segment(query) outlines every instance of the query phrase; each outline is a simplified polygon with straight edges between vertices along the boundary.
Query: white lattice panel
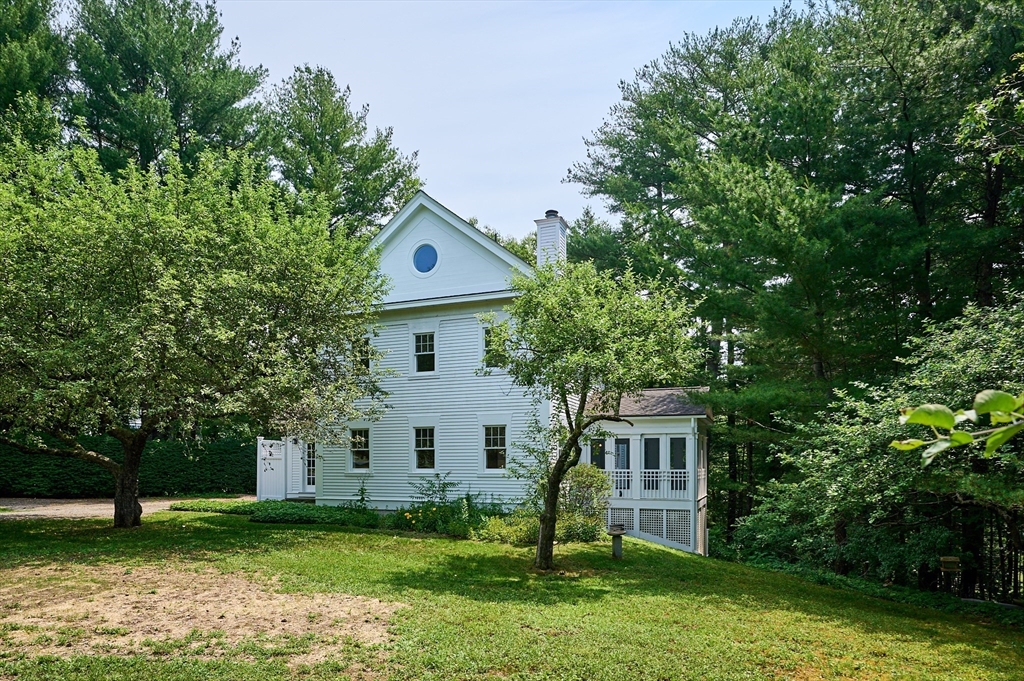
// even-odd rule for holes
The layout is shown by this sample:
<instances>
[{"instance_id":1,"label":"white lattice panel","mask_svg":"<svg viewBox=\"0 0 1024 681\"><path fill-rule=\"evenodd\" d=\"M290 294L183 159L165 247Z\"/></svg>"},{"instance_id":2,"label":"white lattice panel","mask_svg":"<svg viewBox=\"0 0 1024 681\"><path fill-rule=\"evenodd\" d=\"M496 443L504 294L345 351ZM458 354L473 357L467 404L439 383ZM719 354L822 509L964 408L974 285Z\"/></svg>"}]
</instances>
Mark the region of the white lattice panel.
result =
<instances>
[{"instance_id":1,"label":"white lattice panel","mask_svg":"<svg viewBox=\"0 0 1024 681\"><path fill-rule=\"evenodd\" d=\"M639 528L641 532L660 537L664 537L663 529L664 517L664 511L661 509L647 509L643 508L639 510Z\"/></svg>"},{"instance_id":2,"label":"white lattice panel","mask_svg":"<svg viewBox=\"0 0 1024 681\"><path fill-rule=\"evenodd\" d=\"M665 538L688 547L691 546L691 510L667 510L665 521Z\"/></svg>"},{"instance_id":3,"label":"white lattice panel","mask_svg":"<svg viewBox=\"0 0 1024 681\"><path fill-rule=\"evenodd\" d=\"M623 525L625 530L632 531L635 529L634 520L634 509L630 508L615 508L613 507L608 509L609 525L619 524Z\"/></svg>"}]
</instances>

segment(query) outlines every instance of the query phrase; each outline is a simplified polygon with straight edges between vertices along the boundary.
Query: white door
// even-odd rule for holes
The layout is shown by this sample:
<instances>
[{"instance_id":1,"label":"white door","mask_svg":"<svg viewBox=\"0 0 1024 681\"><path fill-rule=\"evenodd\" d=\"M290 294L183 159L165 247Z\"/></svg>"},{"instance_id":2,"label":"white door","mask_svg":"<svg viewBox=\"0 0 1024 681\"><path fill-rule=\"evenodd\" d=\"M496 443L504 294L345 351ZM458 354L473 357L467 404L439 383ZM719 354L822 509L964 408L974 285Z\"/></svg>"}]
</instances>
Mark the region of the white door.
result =
<instances>
[{"instance_id":1,"label":"white door","mask_svg":"<svg viewBox=\"0 0 1024 681\"><path fill-rule=\"evenodd\" d=\"M285 498L286 472L283 441L258 438L257 443L257 496L259 500L269 499L280 500Z\"/></svg>"},{"instance_id":2,"label":"white door","mask_svg":"<svg viewBox=\"0 0 1024 681\"><path fill-rule=\"evenodd\" d=\"M302 443L302 471L303 483L302 488L305 493L315 494L316 488L316 468L317 462L315 450L315 443Z\"/></svg>"}]
</instances>

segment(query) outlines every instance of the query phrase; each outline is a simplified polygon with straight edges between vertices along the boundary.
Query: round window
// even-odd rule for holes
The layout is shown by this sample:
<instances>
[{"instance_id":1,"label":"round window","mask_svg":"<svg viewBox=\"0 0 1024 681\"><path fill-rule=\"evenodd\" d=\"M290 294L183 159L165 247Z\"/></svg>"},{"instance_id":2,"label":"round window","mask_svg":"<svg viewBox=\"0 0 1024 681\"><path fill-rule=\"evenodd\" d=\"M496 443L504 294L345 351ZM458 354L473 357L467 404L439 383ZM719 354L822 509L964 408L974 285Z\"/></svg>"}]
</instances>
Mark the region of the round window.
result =
<instances>
[{"instance_id":1,"label":"round window","mask_svg":"<svg viewBox=\"0 0 1024 681\"><path fill-rule=\"evenodd\" d=\"M436 249L431 244L424 244L416 249L413 258L413 263L416 270L422 273L427 273L433 270L437 263L438 257Z\"/></svg>"}]
</instances>

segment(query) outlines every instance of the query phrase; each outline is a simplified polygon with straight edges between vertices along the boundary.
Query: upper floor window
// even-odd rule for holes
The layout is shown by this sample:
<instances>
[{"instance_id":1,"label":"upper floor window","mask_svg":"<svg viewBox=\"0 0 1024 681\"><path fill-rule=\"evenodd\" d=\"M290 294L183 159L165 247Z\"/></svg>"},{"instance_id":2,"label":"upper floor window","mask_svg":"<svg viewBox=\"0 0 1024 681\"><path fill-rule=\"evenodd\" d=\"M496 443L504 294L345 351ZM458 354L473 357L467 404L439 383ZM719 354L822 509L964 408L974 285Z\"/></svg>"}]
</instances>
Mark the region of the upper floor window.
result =
<instances>
[{"instance_id":1,"label":"upper floor window","mask_svg":"<svg viewBox=\"0 0 1024 681\"><path fill-rule=\"evenodd\" d=\"M350 432L351 454L352 459L351 466L354 469L369 469L370 465L370 434L369 429L352 429Z\"/></svg>"},{"instance_id":2,"label":"upper floor window","mask_svg":"<svg viewBox=\"0 0 1024 681\"><path fill-rule=\"evenodd\" d=\"M495 368L499 366L500 353L499 355L500 348L496 347L494 340L493 327L484 327L484 353L483 362L486 367L491 368Z\"/></svg>"},{"instance_id":3,"label":"upper floor window","mask_svg":"<svg viewBox=\"0 0 1024 681\"><path fill-rule=\"evenodd\" d=\"M413 256L413 263L416 270L421 273L427 273L433 270L437 263L438 259L438 254L436 249L431 244L423 244L417 248Z\"/></svg>"},{"instance_id":4,"label":"upper floor window","mask_svg":"<svg viewBox=\"0 0 1024 681\"><path fill-rule=\"evenodd\" d=\"M601 469L605 468L605 440L593 440L590 444L591 464Z\"/></svg>"},{"instance_id":5,"label":"upper floor window","mask_svg":"<svg viewBox=\"0 0 1024 681\"><path fill-rule=\"evenodd\" d=\"M431 469L435 468L435 448L434 433L435 429L432 427L418 427L414 429L416 468L421 469Z\"/></svg>"},{"instance_id":6,"label":"upper floor window","mask_svg":"<svg viewBox=\"0 0 1024 681\"><path fill-rule=\"evenodd\" d=\"M356 365L368 370L371 364L371 348L370 339L366 337L362 337L353 342L353 360Z\"/></svg>"},{"instance_id":7,"label":"upper floor window","mask_svg":"<svg viewBox=\"0 0 1024 681\"><path fill-rule=\"evenodd\" d=\"M502 425L500 426L484 426L484 441L485 467L488 469L502 469L506 467L506 427Z\"/></svg>"},{"instance_id":8,"label":"upper floor window","mask_svg":"<svg viewBox=\"0 0 1024 681\"><path fill-rule=\"evenodd\" d=\"M414 335L414 343L415 365L416 372L431 372L435 371L435 346L434 333L419 333Z\"/></svg>"}]
</instances>

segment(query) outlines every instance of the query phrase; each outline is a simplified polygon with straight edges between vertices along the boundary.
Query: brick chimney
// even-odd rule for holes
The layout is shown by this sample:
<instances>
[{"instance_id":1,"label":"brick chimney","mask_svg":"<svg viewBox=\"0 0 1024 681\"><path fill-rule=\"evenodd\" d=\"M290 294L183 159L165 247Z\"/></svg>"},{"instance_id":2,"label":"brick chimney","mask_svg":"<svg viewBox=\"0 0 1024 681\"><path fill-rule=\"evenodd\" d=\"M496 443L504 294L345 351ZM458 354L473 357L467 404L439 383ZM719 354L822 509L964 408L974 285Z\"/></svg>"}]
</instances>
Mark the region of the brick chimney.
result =
<instances>
[{"instance_id":1,"label":"brick chimney","mask_svg":"<svg viewBox=\"0 0 1024 681\"><path fill-rule=\"evenodd\" d=\"M551 262L564 262L566 258L567 239L568 225L556 210L547 210L544 219L535 220L537 227L537 267L542 266Z\"/></svg>"}]
</instances>

